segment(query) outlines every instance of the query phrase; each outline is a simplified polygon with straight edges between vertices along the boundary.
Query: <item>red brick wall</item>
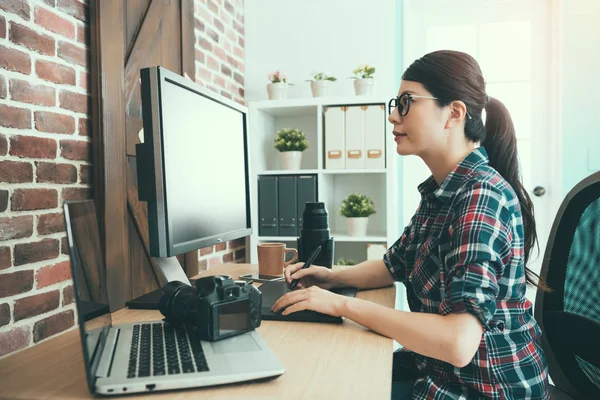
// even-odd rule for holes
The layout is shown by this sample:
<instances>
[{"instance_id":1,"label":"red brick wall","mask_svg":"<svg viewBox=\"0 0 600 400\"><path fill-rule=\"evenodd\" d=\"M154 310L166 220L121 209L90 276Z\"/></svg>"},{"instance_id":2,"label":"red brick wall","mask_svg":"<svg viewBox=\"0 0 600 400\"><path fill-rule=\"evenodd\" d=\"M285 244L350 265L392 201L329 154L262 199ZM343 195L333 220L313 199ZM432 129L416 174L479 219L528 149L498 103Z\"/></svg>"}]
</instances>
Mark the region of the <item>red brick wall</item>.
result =
<instances>
[{"instance_id":1,"label":"red brick wall","mask_svg":"<svg viewBox=\"0 0 600 400\"><path fill-rule=\"evenodd\" d=\"M91 181L91 131L88 120L89 94L88 22L87 0L0 0L0 358L49 338L75 326L72 284L61 208L64 200L90 198L92 194ZM197 81L213 90L244 104L244 61L243 4L241 0L195 0ZM201 269L223 262L245 262L245 240L241 239L200 250Z\"/></svg>"},{"instance_id":2,"label":"red brick wall","mask_svg":"<svg viewBox=\"0 0 600 400\"><path fill-rule=\"evenodd\" d=\"M90 182L92 145L88 127L88 75L89 65L86 22L87 6L79 0L0 0L0 357L39 342L74 326L73 290L68 257L65 250L65 231L61 208L64 200L89 198L91 194Z\"/></svg>"}]
</instances>

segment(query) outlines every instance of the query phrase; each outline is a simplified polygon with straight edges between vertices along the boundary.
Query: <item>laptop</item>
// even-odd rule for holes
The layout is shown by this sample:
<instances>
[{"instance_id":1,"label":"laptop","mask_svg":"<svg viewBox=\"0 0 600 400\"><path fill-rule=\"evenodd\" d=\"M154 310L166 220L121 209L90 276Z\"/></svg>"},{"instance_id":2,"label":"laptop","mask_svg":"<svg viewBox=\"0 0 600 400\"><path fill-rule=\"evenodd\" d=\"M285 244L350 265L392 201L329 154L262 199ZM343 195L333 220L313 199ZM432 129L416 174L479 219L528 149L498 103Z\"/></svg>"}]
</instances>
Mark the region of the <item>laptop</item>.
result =
<instances>
[{"instance_id":1,"label":"laptop","mask_svg":"<svg viewBox=\"0 0 600 400\"><path fill-rule=\"evenodd\" d=\"M201 341L192 328L167 324L161 321L137 322L112 325L106 282L106 270L100 249L100 240L94 204L91 200L77 202L65 202L64 210L77 312L88 385L90 392L106 395L157 391L217 385L279 376L285 372L285 368L256 331L251 332L214 342Z\"/></svg>"},{"instance_id":2,"label":"laptop","mask_svg":"<svg viewBox=\"0 0 600 400\"><path fill-rule=\"evenodd\" d=\"M263 283L259 288L262 294L262 306L261 308L262 320L294 321L303 322L310 322L333 323L341 324L344 318L329 315L310 310L304 310L285 315L282 315L281 312L272 312L271 307L280 297L292 290L285 281L273 281ZM355 297L358 288L348 287L345 288L338 288L330 289L332 292L349 297Z\"/></svg>"}]
</instances>

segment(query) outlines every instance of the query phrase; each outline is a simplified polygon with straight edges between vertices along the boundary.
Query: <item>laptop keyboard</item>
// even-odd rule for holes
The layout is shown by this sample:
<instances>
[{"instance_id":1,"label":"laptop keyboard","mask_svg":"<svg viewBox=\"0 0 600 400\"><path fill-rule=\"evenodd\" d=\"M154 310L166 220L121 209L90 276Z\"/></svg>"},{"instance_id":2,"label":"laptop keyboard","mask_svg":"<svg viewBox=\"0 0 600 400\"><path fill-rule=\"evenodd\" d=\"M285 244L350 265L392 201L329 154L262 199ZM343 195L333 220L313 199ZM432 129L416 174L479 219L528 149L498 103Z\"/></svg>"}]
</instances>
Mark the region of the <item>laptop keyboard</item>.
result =
<instances>
[{"instance_id":1,"label":"laptop keyboard","mask_svg":"<svg viewBox=\"0 0 600 400\"><path fill-rule=\"evenodd\" d=\"M207 371L209 370L199 339L195 338L192 328L160 323L134 325L127 376L128 378L169 375Z\"/></svg>"}]
</instances>

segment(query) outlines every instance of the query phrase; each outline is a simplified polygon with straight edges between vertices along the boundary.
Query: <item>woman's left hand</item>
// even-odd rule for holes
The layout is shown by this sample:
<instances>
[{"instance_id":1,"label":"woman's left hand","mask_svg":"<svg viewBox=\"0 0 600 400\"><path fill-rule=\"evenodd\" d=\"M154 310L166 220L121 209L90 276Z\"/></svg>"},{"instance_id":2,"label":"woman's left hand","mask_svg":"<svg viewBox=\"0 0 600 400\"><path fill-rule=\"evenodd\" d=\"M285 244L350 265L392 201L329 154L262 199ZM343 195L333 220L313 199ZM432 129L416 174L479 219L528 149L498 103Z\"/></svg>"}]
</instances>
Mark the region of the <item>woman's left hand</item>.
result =
<instances>
[{"instance_id":1,"label":"woman's left hand","mask_svg":"<svg viewBox=\"0 0 600 400\"><path fill-rule=\"evenodd\" d=\"M299 289L288 293L279 298L273 305L271 309L274 312L278 312L283 309L282 315L287 315L291 313L303 310L310 310L338 317L342 315L342 310L348 298L344 296L336 294L316 286L312 286L306 289Z\"/></svg>"}]
</instances>

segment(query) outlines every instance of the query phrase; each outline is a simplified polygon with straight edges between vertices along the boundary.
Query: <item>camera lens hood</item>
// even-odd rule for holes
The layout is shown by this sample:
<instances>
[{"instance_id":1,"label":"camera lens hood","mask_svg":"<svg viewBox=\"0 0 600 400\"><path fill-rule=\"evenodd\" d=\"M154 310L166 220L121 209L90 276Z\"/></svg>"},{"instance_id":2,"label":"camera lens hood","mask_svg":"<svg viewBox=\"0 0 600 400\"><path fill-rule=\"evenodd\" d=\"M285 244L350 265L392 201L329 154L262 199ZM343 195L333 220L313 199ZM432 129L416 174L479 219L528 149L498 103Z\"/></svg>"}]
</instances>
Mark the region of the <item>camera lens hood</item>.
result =
<instances>
[{"instance_id":1,"label":"camera lens hood","mask_svg":"<svg viewBox=\"0 0 600 400\"><path fill-rule=\"evenodd\" d=\"M166 317L170 317L173 313L173 303L178 296L181 292L183 290L187 288L192 289L189 285L179 281L173 281L169 282L161 288L163 295L159 301L159 312Z\"/></svg>"}]
</instances>

